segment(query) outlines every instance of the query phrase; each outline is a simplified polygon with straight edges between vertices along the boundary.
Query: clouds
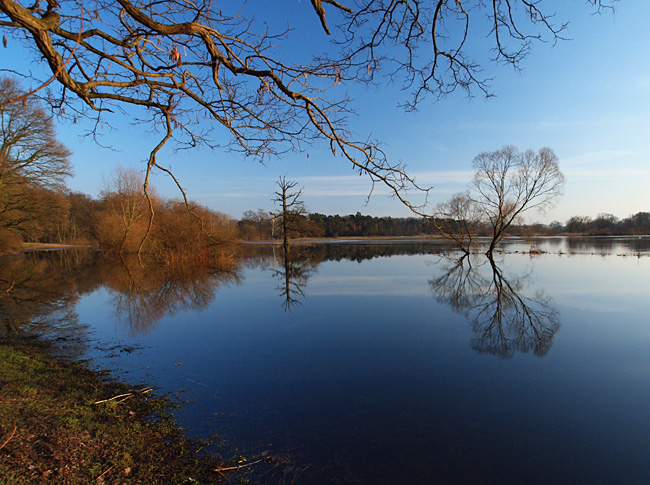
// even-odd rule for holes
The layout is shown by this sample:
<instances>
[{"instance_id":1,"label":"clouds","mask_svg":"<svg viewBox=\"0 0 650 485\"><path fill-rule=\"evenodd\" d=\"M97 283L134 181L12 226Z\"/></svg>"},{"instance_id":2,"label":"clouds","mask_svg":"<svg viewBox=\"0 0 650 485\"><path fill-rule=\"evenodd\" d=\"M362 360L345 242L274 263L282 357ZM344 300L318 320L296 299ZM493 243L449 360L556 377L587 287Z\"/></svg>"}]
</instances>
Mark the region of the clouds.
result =
<instances>
[{"instance_id":1,"label":"clouds","mask_svg":"<svg viewBox=\"0 0 650 485\"><path fill-rule=\"evenodd\" d=\"M623 179L627 180L630 185L634 185L641 180L645 183L650 183L650 155L633 150L603 150L596 152L589 152L561 160L561 166L565 174L570 181L608 180L612 182Z\"/></svg>"},{"instance_id":2,"label":"clouds","mask_svg":"<svg viewBox=\"0 0 650 485\"><path fill-rule=\"evenodd\" d=\"M603 150L595 152L586 153L575 156L561 159L562 166L572 168L588 166L599 166L612 163L623 159L627 160L639 156L638 152L631 150Z\"/></svg>"}]
</instances>

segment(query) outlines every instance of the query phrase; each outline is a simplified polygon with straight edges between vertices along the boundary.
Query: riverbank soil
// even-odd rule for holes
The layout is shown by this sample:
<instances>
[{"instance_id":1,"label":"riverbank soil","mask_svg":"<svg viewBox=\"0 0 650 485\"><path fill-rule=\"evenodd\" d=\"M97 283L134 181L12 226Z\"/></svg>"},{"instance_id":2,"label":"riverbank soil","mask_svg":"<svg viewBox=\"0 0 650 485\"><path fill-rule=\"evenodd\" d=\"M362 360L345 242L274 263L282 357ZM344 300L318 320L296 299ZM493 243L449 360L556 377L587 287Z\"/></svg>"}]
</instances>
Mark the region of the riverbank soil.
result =
<instances>
[{"instance_id":1,"label":"riverbank soil","mask_svg":"<svg viewBox=\"0 0 650 485\"><path fill-rule=\"evenodd\" d=\"M200 454L200 443L188 440L170 417L170 407L164 400L153 397L148 388L133 388L110 380L104 375L85 368L82 363L65 361L52 358L47 344L34 340L0 339L0 484L29 483L54 483L77 484L100 483L214 483L223 480L226 476L214 470L224 465L216 455Z\"/></svg>"}]
</instances>

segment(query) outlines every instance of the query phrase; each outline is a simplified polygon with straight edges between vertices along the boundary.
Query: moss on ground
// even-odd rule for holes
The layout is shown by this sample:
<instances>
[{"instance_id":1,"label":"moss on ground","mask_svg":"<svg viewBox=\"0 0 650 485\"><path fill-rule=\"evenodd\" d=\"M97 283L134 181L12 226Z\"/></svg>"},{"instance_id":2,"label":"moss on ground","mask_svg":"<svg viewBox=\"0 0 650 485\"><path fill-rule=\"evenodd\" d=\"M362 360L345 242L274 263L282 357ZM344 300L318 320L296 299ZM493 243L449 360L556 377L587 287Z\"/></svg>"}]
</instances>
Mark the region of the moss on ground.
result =
<instances>
[{"instance_id":1,"label":"moss on ground","mask_svg":"<svg viewBox=\"0 0 650 485\"><path fill-rule=\"evenodd\" d=\"M215 471L221 464L218 457L199 453L200 445L186 438L170 416L169 408L163 399L158 399L111 380L104 375L87 369L82 363L64 361L52 358L47 344L35 341L0 340L0 484L27 483L59 483L72 484L105 483L133 484L138 483L214 483L224 479L224 475ZM125 393L126 400L116 399L94 404Z\"/></svg>"}]
</instances>

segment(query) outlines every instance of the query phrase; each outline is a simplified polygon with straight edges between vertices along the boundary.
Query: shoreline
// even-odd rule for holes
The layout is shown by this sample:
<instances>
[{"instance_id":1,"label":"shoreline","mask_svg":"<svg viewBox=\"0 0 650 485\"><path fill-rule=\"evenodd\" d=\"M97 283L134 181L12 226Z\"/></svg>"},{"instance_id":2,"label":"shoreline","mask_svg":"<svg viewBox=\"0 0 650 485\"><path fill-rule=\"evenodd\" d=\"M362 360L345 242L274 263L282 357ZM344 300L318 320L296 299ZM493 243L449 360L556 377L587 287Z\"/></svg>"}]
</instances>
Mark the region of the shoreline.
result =
<instances>
[{"instance_id":1,"label":"shoreline","mask_svg":"<svg viewBox=\"0 0 650 485\"><path fill-rule=\"evenodd\" d=\"M69 361L54 355L51 343L33 338L14 339L2 338L0 344L0 473L5 483L42 483L54 481L69 483L154 483L219 482L228 480L228 474L242 466L240 458L237 463L225 462L219 456L200 451L207 444L188 438L173 417L173 407L164 396L156 396L151 388L135 388L109 378L106 373L90 370L83 362Z\"/></svg>"}]
</instances>

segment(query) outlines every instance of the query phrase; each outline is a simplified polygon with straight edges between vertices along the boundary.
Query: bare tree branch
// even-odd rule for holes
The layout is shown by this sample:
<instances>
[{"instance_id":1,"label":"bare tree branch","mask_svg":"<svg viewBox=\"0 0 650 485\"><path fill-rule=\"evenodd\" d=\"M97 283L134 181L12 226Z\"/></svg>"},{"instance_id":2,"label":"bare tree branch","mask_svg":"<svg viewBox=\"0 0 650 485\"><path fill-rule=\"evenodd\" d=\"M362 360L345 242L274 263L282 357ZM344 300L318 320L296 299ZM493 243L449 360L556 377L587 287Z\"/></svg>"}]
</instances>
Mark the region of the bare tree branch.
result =
<instances>
[{"instance_id":1,"label":"bare tree branch","mask_svg":"<svg viewBox=\"0 0 650 485\"><path fill-rule=\"evenodd\" d=\"M32 79L48 87L45 97L57 114L74 120L79 116L93 116L97 127L110 120L109 114L123 115L137 123L148 123L165 141L152 149L147 165L147 174L162 167L156 161L163 147L190 148L201 145L235 151L261 161L289 150L299 150L320 140L330 144L334 157L339 153L359 172L388 187L392 194L413 211L422 215L424 206L412 203L408 191L425 192L407 172L404 164L391 161L375 142L349 133L346 123L353 110L339 85L376 83L381 75L400 83L410 94L404 105L415 110L426 96L441 97L460 90L471 96L475 91L490 97L489 79L483 76L482 68L490 59L474 59L469 55L468 38L488 34L492 49L492 60L518 67L535 42L562 40L567 23L556 22L548 0L312 0L311 7L324 32L332 41L326 53L314 56L310 62L291 62L292 53L282 49L295 21L293 10L287 9L288 29L273 32L245 9L228 12L229 5L218 7L208 0L189 2L173 0L62 1L32 2L16 0L0 0L0 30L27 47L35 60L43 60L57 83ZM596 11L611 9L617 0L585 0Z\"/></svg>"}]
</instances>

